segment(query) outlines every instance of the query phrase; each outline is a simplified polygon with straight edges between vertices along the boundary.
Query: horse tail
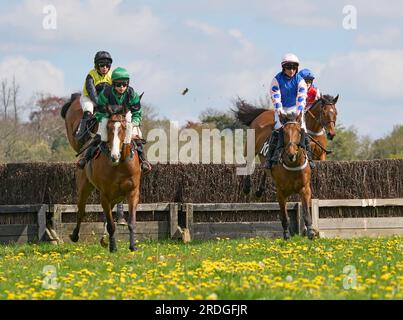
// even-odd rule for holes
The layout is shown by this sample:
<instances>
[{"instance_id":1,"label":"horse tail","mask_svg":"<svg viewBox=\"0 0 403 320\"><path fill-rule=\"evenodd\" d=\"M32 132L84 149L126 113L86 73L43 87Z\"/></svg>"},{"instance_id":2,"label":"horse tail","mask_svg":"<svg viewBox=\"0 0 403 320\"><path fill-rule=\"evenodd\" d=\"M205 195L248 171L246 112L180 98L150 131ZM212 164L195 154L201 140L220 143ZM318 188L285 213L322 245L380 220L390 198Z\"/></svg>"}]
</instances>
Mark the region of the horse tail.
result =
<instances>
[{"instance_id":1,"label":"horse tail","mask_svg":"<svg viewBox=\"0 0 403 320\"><path fill-rule=\"evenodd\" d=\"M64 120L65 118L66 114L72 103L77 97L81 96L81 93L73 93L71 96L70 100L66 102L63 106L61 110L61 116Z\"/></svg>"},{"instance_id":2,"label":"horse tail","mask_svg":"<svg viewBox=\"0 0 403 320\"><path fill-rule=\"evenodd\" d=\"M250 125L254 119L255 119L261 114L266 111L268 111L268 109L262 108L258 108L248 103L244 100L239 98L236 102L236 110L232 110L235 114L236 119L246 126L250 126Z\"/></svg>"}]
</instances>

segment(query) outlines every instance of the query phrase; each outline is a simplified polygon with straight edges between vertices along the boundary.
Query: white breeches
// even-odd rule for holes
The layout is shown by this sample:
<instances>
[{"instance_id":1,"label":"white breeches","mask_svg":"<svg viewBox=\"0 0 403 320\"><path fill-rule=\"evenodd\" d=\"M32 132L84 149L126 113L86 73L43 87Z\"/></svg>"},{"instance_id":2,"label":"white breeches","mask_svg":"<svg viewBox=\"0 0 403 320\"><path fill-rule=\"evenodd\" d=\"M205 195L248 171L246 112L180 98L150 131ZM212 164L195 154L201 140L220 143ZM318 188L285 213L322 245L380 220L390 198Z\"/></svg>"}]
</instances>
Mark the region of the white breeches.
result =
<instances>
[{"instance_id":1,"label":"white breeches","mask_svg":"<svg viewBox=\"0 0 403 320\"><path fill-rule=\"evenodd\" d=\"M101 141L107 142L108 138L107 130L108 118L102 118L101 122L99 122L97 134L100 135L101 139Z\"/></svg>"},{"instance_id":2,"label":"white breeches","mask_svg":"<svg viewBox=\"0 0 403 320\"><path fill-rule=\"evenodd\" d=\"M80 98L80 102L83 112L87 112L87 111L93 114L94 109L94 105L90 98L82 94Z\"/></svg>"},{"instance_id":3,"label":"white breeches","mask_svg":"<svg viewBox=\"0 0 403 320\"><path fill-rule=\"evenodd\" d=\"M283 108L283 113L285 113L287 115L297 114L300 112L297 110L297 106L292 106L294 107L287 108ZM282 126L281 122L280 121L278 111L275 111L275 119L274 117L275 122L274 129L277 130L281 128ZM306 132L305 115L305 114L302 110L301 128L305 130Z\"/></svg>"}]
</instances>

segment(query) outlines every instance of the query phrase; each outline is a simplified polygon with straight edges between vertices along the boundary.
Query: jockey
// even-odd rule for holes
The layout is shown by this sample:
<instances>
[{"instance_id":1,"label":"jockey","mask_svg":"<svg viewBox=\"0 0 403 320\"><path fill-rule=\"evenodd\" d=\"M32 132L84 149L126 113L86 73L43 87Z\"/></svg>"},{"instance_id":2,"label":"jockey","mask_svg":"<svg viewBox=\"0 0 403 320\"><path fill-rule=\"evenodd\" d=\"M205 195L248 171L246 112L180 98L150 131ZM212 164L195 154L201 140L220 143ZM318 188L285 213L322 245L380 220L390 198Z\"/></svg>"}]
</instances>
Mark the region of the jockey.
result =
<instances>
[{"instance_id":1,"label":"jockey","mask_svg":"<svg viewBox=\"0 0 403 320\"><path fill-rule=\"evenodd\" d=\"M269 148L267 157L266 168L271 169L272 165L278 161L279 152L275 152L283 147L283 139L279 137L282 126L279 116L279 114L289 115L293 114L297 116L304 110L306 103L307 89L307 85L303 78L298 73L298 68L300 63L298 58L295 54L287 53L284 57L281 64L282 68L282 71L276 75L272 81L270 88L270 95L275 108L275 124L269 143ZM312 160L309 143L309 139L306 133L306 129L304 116L303 112L301 123L301 146L307 149L307 153L311 168L314 168L314 164Z\"/></svg>"},{"instance_id":2,"label":"jockey","mask_svg":"<svg viewBox=\"0 0 403 320\"><path fill-rule=\"evenodd\" d=\"M82 108L83 112L83 116L81 120L75 137L77 141L82 140L85 134L87 121L89 120L94 112L94 105L96 105L99 93L107 86L112 84L111 73L111 65L113 61L111 56L108 52L104 51L100 51L96 53L94 60L94 67L88 74L85 81L82 94L80 98L80 104Z\"/></svg>"},{"instance_id":3,"label":"jockey","mask_svg":"<svg viewBox=\"0 0 403 320\"><path fill-rule=\"evenodd\" d=\"M134 137L138 148L137 149L142 168L145 174L151 170L151 165L146 159L143 150L143 146L144 142L141 131L139 127L142 119L142 109L139 95L135 92L133 88L129 86L130 76L126 69L119 67L112 72L112 86L107 86L99 95L97 103L98 105L98 111L94 114L99 124L97 134L91 143L92 149L90 146L85 156L80 160L78 164L80 168L84 168L85 164L93 157L93 149L98 145L100 141L105 142L107 141L107 126L109 114L105 112L105 107L109 105L125 105L129 110L126 116L126 134L124 142L127 144L131 142L133 135Z\"/></svg>"},{"instance_id":4,"label":"jockey","mask_svg":"<svg viewBox=\"0 0 403 320\"><path fill-rule=\"evenodd\" d=\"M318 88L317 88L313 85L313 81L315 78L314 73L309 69L304 69L299 72L299 74L305 81L307 85L308 90L307 93L307 100L305 110L305 112L311 108L315 101L317 101L320 97L320 92Z\"/></svg>"}]
</instances>

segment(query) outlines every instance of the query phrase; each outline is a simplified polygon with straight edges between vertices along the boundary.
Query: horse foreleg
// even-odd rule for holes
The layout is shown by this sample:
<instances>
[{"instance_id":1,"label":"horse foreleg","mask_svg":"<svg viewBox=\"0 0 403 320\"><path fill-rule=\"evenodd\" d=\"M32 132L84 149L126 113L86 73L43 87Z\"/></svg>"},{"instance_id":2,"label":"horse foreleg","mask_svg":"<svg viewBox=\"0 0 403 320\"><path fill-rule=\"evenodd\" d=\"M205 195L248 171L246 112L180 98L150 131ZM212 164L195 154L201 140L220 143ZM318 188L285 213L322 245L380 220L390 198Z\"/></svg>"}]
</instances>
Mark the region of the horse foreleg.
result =
<instances>
[{"instance_id":1,"label":"horse foreleg","mask_svg":"<svg viewBox=\"0 0 403 320\"><path fill-rule=\"evenodd\" d=\"M137 206L139 201L139 187L138 190L135 191L130 194L128 198L129 212L129 219L128 223L129 235L129 239L130 243L129 248L132 252L137 250L135 235L136 215Z\"/></svg>"},{"instance_id":2,"label":"horse foreleg","mask_svg":"<svg viewBox=\"0 0 403 320\"><path fill-rule=\"evenodd\" d=\"M308 238L312 240L315 236L315 232L312 226L312 219L310 211L311 199L311 190L309 185L308 185L301 190L300 195L302 204L303 216L304 222L307 229L307 234Z\"/></svg>"},{"instance_id":3,"label":"horse foreleg","mask_svg":"<svg viewBox=\"0 0 403 320\"><path fill-rule=\"evenodd\" d=\"M112 208L111 204L108 199L106 199L101 193L101 204L103 208L103 210L105 214L107 225L107 229L109 236L109 251L111 252L115 252L117 251L116 242L114 235L115 231L115 223L113 219L112 212Z\"/></svg>"},{"instance_id":4,"label":"horse foreleg","mask_svg":"<svg viewBox=\"0 0 403 320\"><path fill-rule=\"evenodd\" d=\"M102 247L106 248L108 246L108 242L106 241L107 233L108 233L107 230L107 224L105 220L104 223L104 231L102 236L100 240L100 243Z\"/></svg>"},{"instance_id":5,"label":"horse foreleg","mask_svg":"<svg viewBox=\"0 0 403 320\"><path fill-rule=\"evenodd\" d=\"M283 236L284 240L288 240L290 238L289 225L289 218L286 205L287 198L279 192L278 192L277 196L280 208L280 217L283 229Z\"/></svg>"},{"instance_id":6,"label":"horse foreleg","mask_svg":"<svg viewBox=\"0 0 403 320\"><path fill-rule=\"evenodd\" d=\"M255 194L255 195L257 198L261 198L265 190L266 186L267 175L265 170L264 169L263 174L262 173L258 189Z\"/></svg>"},{"instance_id":7,"label":"horse foreleg","mask_svg":"<svg viewBox=\"0 0 403 320\"><path fill-rule=\"evenodd\" d=\"M77 242L79 238L79 232L82 220L85 214L85 206L88 198L94 188L93 186L89 181L84 170L78 170L77 173L76 183L77 187L78 199L77 223L75 228L70 236L71 241Z\"/></svg>"}]
</instances>

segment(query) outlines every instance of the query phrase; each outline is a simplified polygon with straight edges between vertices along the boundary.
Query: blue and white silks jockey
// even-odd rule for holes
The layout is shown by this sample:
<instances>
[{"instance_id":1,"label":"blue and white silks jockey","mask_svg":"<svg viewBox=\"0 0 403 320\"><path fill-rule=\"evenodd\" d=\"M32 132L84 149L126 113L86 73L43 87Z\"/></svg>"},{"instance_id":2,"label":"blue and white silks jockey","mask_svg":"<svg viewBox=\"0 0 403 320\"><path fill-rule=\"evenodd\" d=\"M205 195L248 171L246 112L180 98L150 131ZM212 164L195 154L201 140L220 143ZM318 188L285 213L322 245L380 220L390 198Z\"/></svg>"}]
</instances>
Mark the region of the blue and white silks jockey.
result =
<instances>
[{"instance_id":1,"label":"blue and white silks jockey","mask_svg":"<svg viewBox=\"0 0 403 320\"><path fill-rule=\"evenodd\" d=\"M277 130L282 126L279 120L279 113L290 114L294 113L296 116L305 109L307 94L307 85L304 79L296 72L292 72L295 74L290 77L284 69L289 66L293 67L293 63L298 69L299 62L298 58L292 54L287 54L284 58L282 62L283 71L277 74L272 81L270 88L270 93L273 104L275 108L275 125L274 129ZM304 115L302 117L302 128L306 130Z\"/></svg>"},{"instance_id":2,"label":"blue and white silks jockey","mask_svg":"<svg viewBox=\"0 0 403 320\"><path fill-rule=\"evenodd\" d=\"M274 152L280 150L283 146L283 139L279 132L282 126L279 117L280 113L287 115L294 114L295 118L302 112L301 127L301 140L300 145L307 150L309 161L311 168L315 166L312 160L312 156L309 144L309 140L306 134L306 128L304 112L307 96L307 85L304 79L298 73L298 68L300 63L298 58L295 54L289 53L284 56L281 65L283 70L275 76L271 83L270 90L270 94L275 110L275 119L274 129L270 138L263 147L261 152L267 159L265 167L271 169L273 164L279 160L279 152Z\"/></svg>"}]
</instances>

